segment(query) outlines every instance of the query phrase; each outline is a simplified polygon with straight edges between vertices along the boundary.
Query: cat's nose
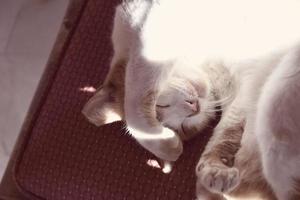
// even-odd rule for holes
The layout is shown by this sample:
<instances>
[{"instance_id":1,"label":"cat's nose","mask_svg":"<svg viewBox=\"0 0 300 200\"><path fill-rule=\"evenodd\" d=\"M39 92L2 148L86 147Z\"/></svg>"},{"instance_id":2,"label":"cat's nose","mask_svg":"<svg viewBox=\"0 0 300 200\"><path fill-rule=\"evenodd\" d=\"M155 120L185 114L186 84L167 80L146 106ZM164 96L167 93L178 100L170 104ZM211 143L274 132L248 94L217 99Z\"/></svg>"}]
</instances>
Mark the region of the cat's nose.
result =
<instances>
[{"instance_id":1,"label":"cat's nose","mask_svg":"<svg viewBox=\"0 0 300 200\"><path fill-rule=\"evenodd\" d=\"M186 102L185 100L186 104L190 110L191 110L195 113L198 113L200 110L200 108L198 100L186 100Z\"/></svg>"}]
</instances>

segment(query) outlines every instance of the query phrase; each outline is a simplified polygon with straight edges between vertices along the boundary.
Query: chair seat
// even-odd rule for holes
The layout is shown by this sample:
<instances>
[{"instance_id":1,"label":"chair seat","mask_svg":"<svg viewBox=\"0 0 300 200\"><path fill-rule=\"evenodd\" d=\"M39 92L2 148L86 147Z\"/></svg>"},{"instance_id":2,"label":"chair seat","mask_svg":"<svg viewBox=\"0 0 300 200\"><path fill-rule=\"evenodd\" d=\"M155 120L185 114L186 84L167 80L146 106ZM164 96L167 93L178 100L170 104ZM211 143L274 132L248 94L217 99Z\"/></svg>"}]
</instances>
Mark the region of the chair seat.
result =
<instances>
[{"instance_id":1,"label":"chair seat","mask_svg":"<svg viewBox=\"0 0 300 200\"><path fill-rule=\"evenodd\" d=\"M0 199L51 199L55 200L100 199L114 200L125 199L152 199L182 199L187 200L195 198L195 184L196 180L194 169L204 147L210 135L210 130L184 144L184 153L176 163L173 171L169 174L162 173L161 169L149 166L147 162L155 157L139 146L135 140L125 133L124 124L120 122L100 127L96 127L86 121L81 112L81 108L93 94L82 89L86 87L99 87L106 76L112 54L112 50L110 38L112 27L114 8L118 4L118 0L73 0L70 5L55 46L25 122L0 188Z\"/></svg>"}]
</instances>

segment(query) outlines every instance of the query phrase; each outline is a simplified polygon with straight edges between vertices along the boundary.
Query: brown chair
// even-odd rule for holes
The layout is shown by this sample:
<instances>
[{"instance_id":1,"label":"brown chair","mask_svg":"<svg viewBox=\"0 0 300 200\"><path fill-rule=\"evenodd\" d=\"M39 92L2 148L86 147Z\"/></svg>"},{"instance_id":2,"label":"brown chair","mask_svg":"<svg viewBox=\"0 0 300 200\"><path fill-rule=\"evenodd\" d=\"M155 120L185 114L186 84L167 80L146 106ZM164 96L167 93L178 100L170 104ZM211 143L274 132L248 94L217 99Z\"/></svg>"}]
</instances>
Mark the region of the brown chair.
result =
<instances>
[{"instance_id":1,"label":"brown chair","mask_svg":"<svg viewBox=\"0 0 300 200\"><path fill-rule=\"evenodd\" d=\"M79 89L87 86L99 86L106 75L112 54L110 38L114 11L117 0L72 0L63 23L56 43L24 124L0 187L0 199L7 200L19 199L88 200L122 200L147 199L190 200L195 198L195 176L194 169L205 144L209 137L208 133L185 143L184 148L184 153L176 163L173 171L169 174L163 174L160 169L154 168L147 165L147 160L156 158L139 146L136 141L126 134L122 123L116 123L98 128L89 123L81 114L82 107L92 94Z\"/></svg>"}]
</instances>

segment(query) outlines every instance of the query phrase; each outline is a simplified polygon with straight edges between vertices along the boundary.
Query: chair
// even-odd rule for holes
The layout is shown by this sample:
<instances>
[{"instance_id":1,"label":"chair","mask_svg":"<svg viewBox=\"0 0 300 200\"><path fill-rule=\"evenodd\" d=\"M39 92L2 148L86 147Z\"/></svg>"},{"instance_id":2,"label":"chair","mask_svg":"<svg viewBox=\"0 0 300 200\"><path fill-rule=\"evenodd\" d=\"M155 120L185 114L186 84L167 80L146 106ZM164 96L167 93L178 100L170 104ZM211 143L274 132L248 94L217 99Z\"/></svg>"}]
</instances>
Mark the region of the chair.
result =
<instances>
[{"instance_id":1,"label":"chair","mask_svg":"<svg viewBox=\"0 0 300 200\"><path fill-rule=\"evenodd\" d=\"M61 200L105 200L164 199L168 200L179 199L188 200L195 199L195 185L196 179L194 169L204 147L210 136L209 131L184 144L184 153L176 163L173 171L169 174L162 173L160 169L148 165L150 160L156 158L139 146L135 140L125 133L123 123L119 122L97 128L88 122L81 113L82 107L92 94L82 89L87 86L98 87L106 75L112 54L110 37L114 12L114 8L117 4L118 0L73 0L70 4L55 45L19 136L5 174L0 186L0 199L7 200L31 199L36 200L46 199Z\"/></svg>"}]
</instances>

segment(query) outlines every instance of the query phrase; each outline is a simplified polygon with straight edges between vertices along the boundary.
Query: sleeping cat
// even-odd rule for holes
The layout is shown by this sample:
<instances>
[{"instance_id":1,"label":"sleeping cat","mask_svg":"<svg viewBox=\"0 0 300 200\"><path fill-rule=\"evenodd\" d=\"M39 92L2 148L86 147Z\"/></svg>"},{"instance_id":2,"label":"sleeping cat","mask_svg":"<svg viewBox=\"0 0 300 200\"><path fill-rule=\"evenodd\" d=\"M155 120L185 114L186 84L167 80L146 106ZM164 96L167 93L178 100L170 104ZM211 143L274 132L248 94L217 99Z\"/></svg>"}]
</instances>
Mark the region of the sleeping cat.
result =
<instances>
[{"instance_id":1,"label":"sleeping cat","mask_svg":"<svg viewBox=\"0 0 300 200\"><path fill-rule=\"evenodd\" d=\"M192 71L196 64L205 65L205 63L224 62L226 66L235 66L229 70L239 70L245 66L243 64L278 51L283 51L290 48L300 39L300 27L295 25L299 22L300 16L299 12L300 4L299 0L280 0L276 1L266 0L228 0L224 1L212 0L127 0L117 7L112 38L113 38L114 54L112 65L126 61L126 71L124 101L124 114L129 132L133 135L142 146L157 156L165 160L174 161L179 157L182 151L182 142L176 133L171 129L162 125L157 119L155 110L158 97L171 74L174 73L181 74L188 71Z\"/></svg>"},{"instance_id":2,"label":"sleeping cat","mask_svg":"<svg viewBox=\"0 0 300 200\"><path fill-rule=\"evenodd\" d=\"M292 131L295 136L294 145L289 147L281 142L282 137L276 137L270 141L265 139L260 142L260 137L264 138L264 133L273 136L273 122L264 123L272 112L264 112L272 109L277 103L261 109L255 105L267 105L268 94L264 94L264 84L271 73L270 80L266 83L266 88L279 69L288 69L285 65L298 63L292 62L287 64L283 62L289 55L300 36L300 29L296 25L300 18L298 0L276 1L263 0L243 1L229 0L220 2L212 0L195 1L165 0L158 1L134 0L123 3L117 8L113 33L114 53L110 73L125 66L125 89L120 89L119 82L107 79L97 98L92 98L85 108L84 113L93 121L100 124L111 116L125 118L129 131L140 144L160 158L167 160L176 160L183 150L180 138L185 139L200 131L211 117L216 105L222 105L222 117L196 168L198 178L197 193L199 199L221 199L223 193L236 196L255 194L267 199L276 199L266 180L270 182L272 188L279 199L291 199L286 192L294 194L293 198L298 199L299 185L297 169L300 163L276 170L289 170L285 185L280 184L280 176L273 176L275 172L271 170L270 163L284 163L282 159L297 160L297 156L283 157L276 160L273 147L283 145L282 155L289 155L297 142L297 135ZM105 114L98 106L102 103L107 106ZM259 154L258 143L262 152L262 166ZM268 16L264 11L268 9ZM290 101L285 99L281 103ZM254 133L258 135L258 140Z\"/></svg>"},{"instance_id":3,"label":"sleeping cat","mask_svg":"<svg viewBox=\"0 0 300 200\"><path fill-rule=\"evenodd\" d=\"M257 108L255 131L259 144L264 174L270 184L274 190L278 199L289 199L293 200L300 199L300 122L300 52L300 48L297 48L290 51L281 61L265 85L258 104Z\"/></svg>"},{"instance_id":4,"label":"sleeping cat","mask_svg":"<svg viewBox=\"0 0 300 200\"><path fill-rule=\"evenodd\" d=\"M158 98L156 105L157 119L164 125L176 131L183 140L189 139L204 128L208 124L209 120L214 118L216 105L221 106L223 111L227 110L230 105L236 105L233 97L229 98L227 96L236 96L242 91L241 97L245 96L245 107L236 107L235 113L222 120L215 130L214 134L206 148L197 166L196 171L198 177L197 192L199 199L222 199L221 192L231 196L244 197L253 196L265 199L276 199L272 190L263 175L259 149L255 147L263 142L262 155L267 152L267 141L256 140L254 132L256 111L256 104L261 93L258 110L267 110L273 99L267 99L268 103L264 107L260 105L267 96L272 96L265 90L270 90L279 82L271 83L272 78L281 75L281 79L287 78L292 81L300 80L297 73L288 68L284 71L278 69L283 61L291 55L279 54L271 59L267 57L265 60L253 61L250 68L237 74L231 74L226 67L220 63L200 66L201 70L194 73L199 73L199 80L180 79L177 74L172 76ZM124 89L125 63L112 67L102 87L86 106L83 112L95 123L99 125L112 122L124 118L123 113L114 119L108 120L110 113L120 113L124 96ZM271 118L264 113L258 112L263 118L259 117L256 123L260 125L256 133L262 134L259 138L267 137L263 134L268 132L259 130L266 126L265 119ZM300 174L297 162L291 162L295 172L285 170L284 177L288 177L288 172L293 173L290 177L298 178ZM278 188L291 195L293 186L284 183ZM299 145L299 136L295 135L295 148ZM277 173L284 169L280 162ZM291 109L297 108L297 100ZM290 66L291 68L296 66L300 70L299 64ZM286 195L278 199L289 199ZM267 81L268 74L272 74L269 81ZM299 157L296 153L296 158L290 157L298 161ZM203 73L208 77L204 82ZM294 76L283 75L290 72ZM231 123L231 127L226 127L227 123ZM279 140L276 149L283 140ZM291 148L295 154L298 150ZM295 88L300 85L296 81ZM298 58L300 61L300 55L297 51ZM271 170L275 166L268 166ZM281 183L282 178L276 182ZM274 179L274 174L269 177ZM258 92L263 88L264 92ZM286 118L291 114L287 113Z\"/></svg>"}]
</instances>

